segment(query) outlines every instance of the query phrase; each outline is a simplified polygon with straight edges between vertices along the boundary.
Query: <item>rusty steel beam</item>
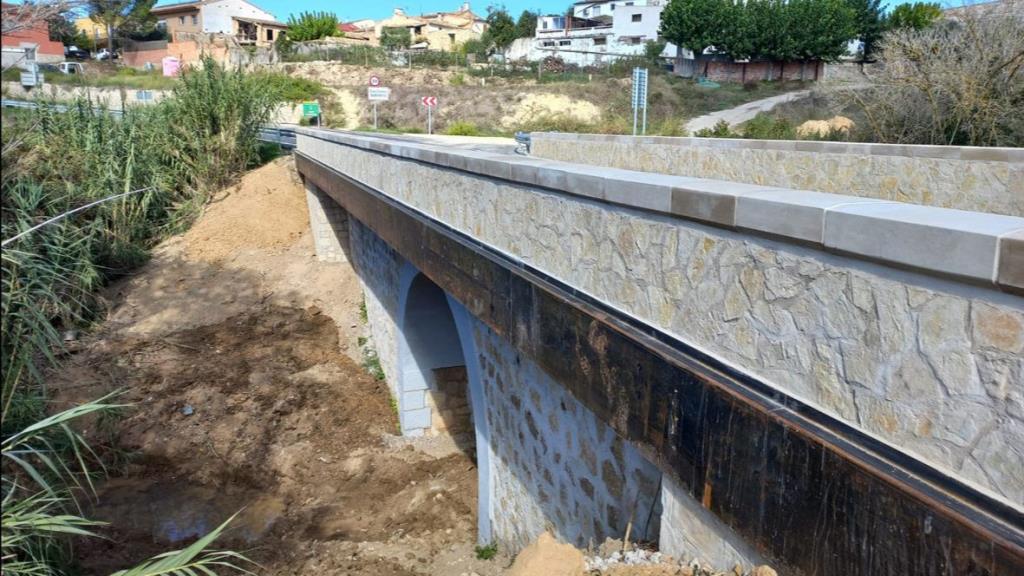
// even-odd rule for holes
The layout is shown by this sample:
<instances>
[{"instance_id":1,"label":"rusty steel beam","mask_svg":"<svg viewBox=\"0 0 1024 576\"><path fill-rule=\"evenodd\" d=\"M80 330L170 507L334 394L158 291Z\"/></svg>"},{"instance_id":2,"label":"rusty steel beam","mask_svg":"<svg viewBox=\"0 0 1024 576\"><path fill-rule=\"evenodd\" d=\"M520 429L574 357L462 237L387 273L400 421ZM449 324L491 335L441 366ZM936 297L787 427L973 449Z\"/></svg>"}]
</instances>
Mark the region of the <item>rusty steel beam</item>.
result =
<instances>
[{"instance_id":1,"label":"rusty steel beam","mask_svg":"<svg viewBox=\"0 0 1024 576\"><path fill-rule=\"evenodd\" d=\"M1008 576L1024 574L1024 516L1020 511L918 460L695 349L656 328L624 314L523 263L509 257L298 152L295 160L303 178L320 188L513 346L545 371L624 438L633 442L663 470L677 478L692 496L775 563L780 573L797 575Z\"/></svg>"}]
</instances>

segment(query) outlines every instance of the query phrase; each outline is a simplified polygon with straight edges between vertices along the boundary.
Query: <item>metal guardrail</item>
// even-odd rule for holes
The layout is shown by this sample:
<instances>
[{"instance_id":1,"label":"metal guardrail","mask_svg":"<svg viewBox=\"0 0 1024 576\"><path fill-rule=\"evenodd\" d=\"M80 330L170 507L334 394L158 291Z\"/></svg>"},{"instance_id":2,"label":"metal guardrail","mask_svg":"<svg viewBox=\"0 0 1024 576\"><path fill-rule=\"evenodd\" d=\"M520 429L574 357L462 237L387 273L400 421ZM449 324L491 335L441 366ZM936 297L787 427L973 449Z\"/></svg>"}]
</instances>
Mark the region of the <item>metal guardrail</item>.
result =
<instances>
[{"instance_id":1,"label":"metal guardrail","mask_svg":"<svg viewBox=\"0 0 1024 576\"><path fill-rule=\"evenodd\" d=\"M266 142L276 143L285 149L294 149L296 146L296 137L294 128L277 126L263 126L259 132L259 140Z\"/></svg>"},{"instance_id":2,"label":"metal guardrail","mask_svg":"<svg viewBox=\"0 0 1024 576\"><path fill-rule=\"evenodd\" d=\"M3 98L0 102L1 107L8 108L35 109L41 107L47 107L59 112L68 112L70 105L55 103L45 103L21 100ZM124 114L121 110L108 109L99 107L92 107L94 111L107 113L113 115L120 116Z\"/></svg>"}]
</instances>

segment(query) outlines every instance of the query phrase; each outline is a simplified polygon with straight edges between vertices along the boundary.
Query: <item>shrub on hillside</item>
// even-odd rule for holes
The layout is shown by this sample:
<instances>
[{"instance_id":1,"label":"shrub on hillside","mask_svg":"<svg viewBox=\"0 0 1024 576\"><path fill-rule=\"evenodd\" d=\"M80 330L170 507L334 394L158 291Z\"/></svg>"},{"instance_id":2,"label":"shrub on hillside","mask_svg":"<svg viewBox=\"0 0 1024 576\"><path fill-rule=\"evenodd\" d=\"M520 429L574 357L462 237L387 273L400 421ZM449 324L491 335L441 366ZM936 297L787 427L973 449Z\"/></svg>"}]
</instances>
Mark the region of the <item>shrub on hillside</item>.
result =
<instances>
[{"instance_id":1,"label":"shrub on hillside","mask_svg":"<svg viewBox=\"0 0 1024 576\"><path fill-rule=\"evenodd\" d=\"M987 15L979 6L961 13L956 20L948 20L920 30L909 28L894 30L883 37L880 59L883 65L873 78L870 88L851 92L850 98L863 112L872 139L879 142L896 143L994 146L1024 146L1024 48L1024 18ZM1006 14L1016 14L1024 9L1024 0L1006 0Z\"/></svg>"}]
</instances>

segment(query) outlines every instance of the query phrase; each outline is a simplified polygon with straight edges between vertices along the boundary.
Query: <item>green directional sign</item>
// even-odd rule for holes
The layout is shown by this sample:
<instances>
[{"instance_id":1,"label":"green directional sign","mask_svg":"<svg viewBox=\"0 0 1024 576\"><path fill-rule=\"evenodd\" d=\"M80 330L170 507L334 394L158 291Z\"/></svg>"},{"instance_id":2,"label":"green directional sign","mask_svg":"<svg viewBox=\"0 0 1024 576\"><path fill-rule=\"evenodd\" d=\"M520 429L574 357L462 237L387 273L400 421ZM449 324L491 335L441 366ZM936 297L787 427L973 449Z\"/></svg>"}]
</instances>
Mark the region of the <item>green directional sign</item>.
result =
<instances>
[{"instance_id":1,"label":"green directional sign","mask_svg":"<svg viewBox=\"0 0 1024 576\"><path fill-rule=\"evenodd\" d=\"M320 113L319 103L315 101L307 101L302 103L302 113L303 117L307 118L318 117Z\"/></svg>"}]
</instances>

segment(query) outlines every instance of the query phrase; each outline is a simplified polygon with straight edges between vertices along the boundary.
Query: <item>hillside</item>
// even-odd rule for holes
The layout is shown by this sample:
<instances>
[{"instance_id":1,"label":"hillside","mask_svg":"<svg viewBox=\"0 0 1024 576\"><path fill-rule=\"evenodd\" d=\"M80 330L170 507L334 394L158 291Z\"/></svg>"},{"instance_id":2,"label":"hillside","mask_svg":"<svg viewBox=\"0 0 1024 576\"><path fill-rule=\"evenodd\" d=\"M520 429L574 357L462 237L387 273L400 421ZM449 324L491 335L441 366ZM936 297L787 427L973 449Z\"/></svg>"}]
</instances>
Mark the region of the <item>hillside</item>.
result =
<instances>
[{"instance_id":1,"label":"hillside","mask_svg":"<svg viewBox=\"0 0 1024 576\"><path fill-rule=\"evenodd\" d=\"M632 130L630 99L631 81L626 70L601 73L579 72L545 76L540 83L534 75L487 76L461 68L386 68L349 65L333 62L277 63L270 70L321 82L331 94L322 103L327 124L334 127L351 129L372 126L372 107L366 98L366 87L371 74L380 77L383 85L392 88L391 101L379 104L378 120L381 130L421 131L426 129L426 112L420 103L421 96L436 96L440 100L434 119L435 130L488 134L509 134L518 130L535 131L550 130L626 133ZM802 87L800 83L767 83L703 88L690 81L657 72L651 74L649 88L648 134L681 135L687 119Z\"/></svg>"}]
</instances>

